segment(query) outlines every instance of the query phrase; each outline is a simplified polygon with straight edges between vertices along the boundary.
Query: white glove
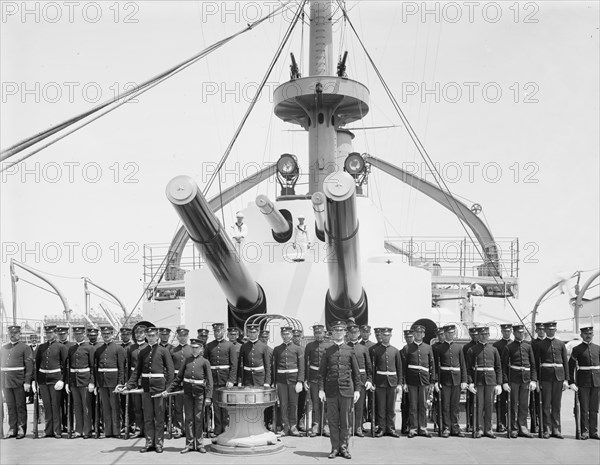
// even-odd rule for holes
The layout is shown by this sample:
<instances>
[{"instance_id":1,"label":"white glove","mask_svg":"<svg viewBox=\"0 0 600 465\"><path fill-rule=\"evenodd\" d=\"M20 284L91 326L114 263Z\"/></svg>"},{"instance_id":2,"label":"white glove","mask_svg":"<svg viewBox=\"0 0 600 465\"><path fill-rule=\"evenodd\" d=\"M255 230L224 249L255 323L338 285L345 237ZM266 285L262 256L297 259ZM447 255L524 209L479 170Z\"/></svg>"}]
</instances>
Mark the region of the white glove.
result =
<instances>
[{"instance_id":1,"label":"white glove","mask_svg":"<svg viewBox=\"0 0 600 465\"><path fill-rule=\"evenodd\" d=\"M297 382L295 386L295 392L298 393L302 392L303 388L303 383L301 382Z\"/></svg>"},{"instance_id":2,"label":"white glove","mask_svg":"<svg viewBox=\"0 0 600 465\"><path fill-rule=\"evenodd\" d=\"M463 390L467 389L467 383L461 383L460 388L461 386L461 390Z\"/></svg>"},{"instance_id":3,"label":"white glove","mask_svg":"<svg viewBox=\"0 0 600 465\"><path fill-rule=\"evenodd\" d=\"M166 398L168 393L166 392L168 391L163 391L161 394L163 398Z\"/></svg>"},{"instance_id":4,"label":"white glove","mask_svg":"<svg viewBox=\"0 0 600 465\"><path fill-rule=\"evenodd\" d=\"M434 385L434 390L437 392L441 391L440 390L440 386L438 382L435 382Z\"/></svg>"},{"instance_id":5,"label":"white glove","mask_svg":"<svg viewBox=\"0 0 600 465\"><path fill-rule=\"evenodd\" d=\"M32 391L35 393L37 392L37 383L34 381L32 381L31 386Z\"/></svg>"},{"instance_id":6,"label":"white glove","mask_svg":"<svg viewBox=\"0 0 600 465\"><path fill-rule=\"evenodd\" d=\"M504 383L502 386L503 390L507 392L511 392L511 389L508 383Z\"/></svg>"},{"instance_id":7,"label":"white glove","mask_svg":"<svg viewBox=\"0 0 600 465\"><path fill-rule=\"evenodd\" d=\"M234 386L233 382L227 381L226 386L228 388L230 388Z\"/></svg>"},{"instance_id":8,"label":"white glove","mask_svg":"<svg viewBox=\"0 0 600 465\"><path fill-rule=\"evenodd\" d=\"M54 387L55 390L59 391L63 389L64 387L64 382L62 380L58 380L60 381L57 381Z\"/></svg>"},{"instance_id":9,"label":"white glove","mask_svg":"<svg viewBox=\"0 0 600 465\"><path fill-rule=\"evenodd\" d=\"M355 403L359 400L360 396L360 392L358 391L354 391L353 398L353 403Z\"/></svg>"},{"instance_id":10,"label":"white glove","mask_svg":"<svg viewBox=\"0 0 600 465\"><path fill-rule=\"evenodd\" d=\"M537 385L536 381L530 381L529 386L529 391L535 391L537 389Z\"/></svg>"},{"instance_id":11,"label":"white glove","mask_svg":"<svg viewBox=\"0 0 600 465\"><path fill-rule=\"evenodd\" d=\"M370 381L366 381L365 385L365 389L368 390L374 390L374 386L373 385Z\"/></svg>"},{"instance_id":12,"label":"white glove","mask_svg":"<svg viewBox=\"0 0 600 465\"><path fill-rule=\"evenodd\" d=\"M266 388L270 388L270 384L266 383L265 383L262 385Z\"/></svg>"},{"instance_id":13,"label":"white glove","mask_svg":"<svg viewBox=\"0 0 600 465\"><path fill-rule=\"evenodd\" d=\"M93 392L95 387L93 383L89 383L87 388L88 392L92 393ZM121 388L121 391L118 392L120 392L125 389L123 385ZM118 385L117 388L119 387Z\"/></svg>"},{"instance_id":14,"label":"white glove","mask_svg":"<svg viewBox=\"0 0 600 465\"><path fill-rule=\"evenodd\" d=\"M568 387L575 392L578 392L578 388L576 384L572 383L574 384L572 384Z\"/></svg>"},{"instance_id":15,"label":"white glove","mask_svg":"<svg viewBox=\"0 0 600 465\"><path fill-rule=\"evenodd\" d=\"M563 385L562 389L563 391L569 388L569 385L567 380L565 380L563 381Z\"/></svg>"},{"instance_id":16,"label":"white glove","mask_svg":"<svg viewBox=\"0 0 600 465\"><path fill-rule=\"evenodd\" d=\"M240 381L238 384L238 388L239 386L240 388L244 386L242 384Z\"/></svg>"},{"instance_id":17,"label":"white glove","mask_svg":"<svg viewBox=\"0 0 600 465\"><path fill-rule=\"evenodd\" d=\"M70 394L71 392L69 384L65 384L65 390L67 394Z\"/></svg>"},{"instance_id":18,"label":"white glove","mask_svg":"<svg viewBox=\"0 0 600 465\"><path fill-rule=\"evenodd\" d=\"M404 385L399 385L400 388L406 393L408 393L409 389L408 390L408 385L406 384Z\"/></svg>"},{"instance_id":19,"label":"white glove","mask_svg":"<svg viewBox=\"0 0 600 465\"><path fill-rule=\"evenodd\" d=\"M502 387L500 385L496 385L494 390L496 395L500 395L502 392Z\"/></svg>"},{"instance_id":20,"label":"white glove","mask_svg":"<svg viewBox=\"0 0 600 465\"><path fill-rule=\"evenodd\" d=\"M27 383L24 383L24 391L26 392L30 392L31 388L31 384Z\"/></svg>"},{"instance_id":21,"label":"white glove","mask_svg":"<svg viewBox=\"0 0 600 465\"><path fill-rule=\"evenodd\" d=\"M309 385L308 381L305 381L304 384L304 389L307 391L309 391Z\"/></svg>"},{"instance_id":22,"label":"white glove","mask_svg":"<svg viewBox=\"0 0 600 465\"><path fill-rule=\"evenodd\" d=\"M322 402L325 402L326 400L326 395L324 391L323 390L319 390L318 394L319 398Z\"/></svg>"},{"instance_id":23,"label":"white glove","mask_svg":"<svg viewBox=\"0 0 600 465\"><path fill-rule=\"evenodd\" d=\"M470 383L468 386L468 390L472 393L474 394L478 391L476 391L474 383Z\"/></svg>"},{"instance_id":24,"label":"white glove","mask_svg":"<svg viewBox=\"0 0 600 465\"><path fill-rule=\"evenodd\" d=\"M206 398L205 400L205 404L208 405L210 405L212 403L212 399L210 398Z\"/></svg>"}]
</instances>

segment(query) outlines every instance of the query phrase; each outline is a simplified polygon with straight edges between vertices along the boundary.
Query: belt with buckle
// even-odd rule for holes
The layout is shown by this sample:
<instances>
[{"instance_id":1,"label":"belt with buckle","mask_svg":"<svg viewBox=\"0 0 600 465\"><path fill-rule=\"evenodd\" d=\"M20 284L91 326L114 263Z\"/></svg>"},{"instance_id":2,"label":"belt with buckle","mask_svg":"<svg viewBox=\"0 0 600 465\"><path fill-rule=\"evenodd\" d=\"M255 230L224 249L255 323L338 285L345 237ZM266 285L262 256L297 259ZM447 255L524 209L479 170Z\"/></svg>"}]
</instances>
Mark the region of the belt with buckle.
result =
<instances>
[{"instance_id":1,"label":"belt with buckle","mask_svg":"<svg viewBox=\"0 0 600 465\"><path fill-rule=\"evenodd\" d=\"M1 371L18 371L23 370L26 368L24 367L2 367L0 370ZM41 369L40 371L42 371Z\"/></svg>"},{"instance_id":2,"label":"belt with buckle","mask_svg":"<svg viewBox=\"0 0 600 465\"><path fill-rule=\"evenodd\" d=\"M546 367L546 368L550 367L555 368L563 367L563 364L555 363L543 363L542 362L541 367Z\"/></svg>"},{"instance_id":3,"label":"belt with buckle","mask_svg":"<svg viewBox=\"0 0 600 465\"><path fill-rule=\"evenodd\" d=\"M98 371L101 372L117 372L118 370L118 368L98 368Z\"/></svg>"},{"instance_id":4,"label":"belt with buckle","mask_svg":"<svg viewBox=\"0 0 600 465\"><path fill-rule=\"evenodd\" d=\"M396 376L397 374L396 372L386 371L379 371L378 369L377 374L381 375L390 376Z\"/></svg>"},{"instance_id":5,"label":"belt with buckle","mask_svg":"<svg viewBox=\"0 0 600 465\"><path fill-rule=\"evenodd\" d=\"M475 371L495 371L495 368L493 367L474 367Z\"/></svg>"},{"instance_id":6,"label":"belt with buckle","mask_svg":"<svg viewBox=\"0 0 600 465\"><path fill-rule=\"evenodd\" d=\"M440 370L445 371L456 371L460 372L462 368L458 367L440 366Z\"/></svg>"},{"instance_id":7,"label":"belt with buckle","mask_svg":"<svg viewBox=\"0 0 600 465\"><path fill-rule=\"evenodd\" d=\"M54 369L41 369L40 367L39 371L42 373L48 374L53 373L57 373L61 371L61 369L60 368Z\"/></svg>"},{"instance_id":8,"label":"belt with buckle","mask_svg":"<svg viewBox=\"0 0 600 465\"><path fill-rule=\"evenodd\" d=\"M163 378L164 376L164 374L160 373L142 373L142 377L147 378Z\"/></svg>"},{"instance_id":9,"label":"belt with buckle","mask_svg":"<svg viewBox=\"0 0 600 465\"><path fill-rule=\"evenodd\" d=\"M90 370L89 366L88 368L71 368L70 371L72 373L80 373L89 372Z\"/></svg>"},{"instance_id":10,"label":"belt with buckle","mask_svg":"<svg viewBox=\"0 0 600 465\"><path fill-rule=\"evenodd\" d=\"M282 374L291 373L296 373L298 372L298 368L294 368L296 369L290 369L278 370L277 369L278 373L284 373Z\"/></svg>"},{"instance_id":11,"label":"belt with buckle","mask_svg":"<svg viewBox=\"0 0 600 465\"><path fill-rule=\"evenodd\" d=\"M515 370L524 371L530 371L530 367L518 366L510 365L510 368Z\"/></svg>"},{"instance_id":12,"label":"belt with buckle","mask_svg":"<svg viewBox=\"0 0 600 465\"><path fill-rule=\"evenodd\" d=\"M200 380L194 379L184 378L184 382L185 382L193 384L203 385L205 384L205 380L204 379Z\"/></svg>"},{"instance_id":13,"label":"belt with buckle","mask_svg":"<svg viewBox=\"0 0 600 465\"><path fill-rule=\"evenodd\" d=\"M422 370L428 372L429 372L429 368L417 365L408 365L408 368Z\"/></svg>"},{"instance_id":14,"label":"belt with buckle","mask_svg":"<svg viewBox=\"0 0 600 465\"><path fill-rule=\"evenodd\" d=\"M214 370L220 369L224 370L225 369L229 369L230 367L230 365L214 365L216 366L211 366L211 369L216 369Z\"/></svg>"},{"instance_id":15,"label":"belt with buckle","mask_svg":"<svg viewBox=\"0 0 600 465\"><path fill-rule=\"evenodd\" d=\"M582 370L586 371L591 370L595 370L600 369L600 366L580 366L579 365L578 370Z\"/></svg>"},{"instance_id":16,"label":"belt with buckle","mask_svg":"<svg viewBox=\"0 0 600 465\"><path fill-rule=\"evenodd\" d=\"M264 366L255 367L251 367L245 366L242 368L246 371L262 371L264 370Z\"/></svg>"}]
</instances>

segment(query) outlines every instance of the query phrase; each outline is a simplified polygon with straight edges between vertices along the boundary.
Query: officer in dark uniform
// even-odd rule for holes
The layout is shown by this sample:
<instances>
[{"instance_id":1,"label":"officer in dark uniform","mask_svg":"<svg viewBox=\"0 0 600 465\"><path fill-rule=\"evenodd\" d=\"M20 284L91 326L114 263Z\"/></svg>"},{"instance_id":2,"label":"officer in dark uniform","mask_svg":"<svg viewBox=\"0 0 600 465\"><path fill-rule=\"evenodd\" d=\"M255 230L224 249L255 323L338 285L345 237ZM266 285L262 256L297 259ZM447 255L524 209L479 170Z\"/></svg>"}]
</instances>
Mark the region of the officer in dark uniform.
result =
<instances>
[{"instance_id":1,"label":"officer in dark uniform","mask_svg":"<svg viewBox=\"0 0 600 465\"><path fill-rule=\"evenodd\" d=\"M569 388L569 379L567 350L565 344L554 336L557 328L556 322L549 322L544 324L544 329L547 337L537 344L534 349L534 354L536 351L536 359L539 359L541 375L540 379L543 411L543 437L546 439L551 436L559 439L563 439L561 431L561 422L560 415L562 396L563 390Z\"/></svg>"},{"instance_id":2,"label":"officer in dark uniform","mask_svg":"<svg viewBox=\"0 0 600 465\"><path fill-rule=\"evenodd\" d=\"M470 348L467 352L466 360L469 389L477 398L477 417L478 429L476 432L476 438L482 437L482 428L485 436L490 438L495 439L496 437L492 430L492 415L494 395L499 395L502 390L502 373L500 356L496 348L488 344L489 336L489 327L480 327L478 331L479 340L477 344Z\"/></svg>"},{"instance_id":3,"label":"officer in dark uniform","mask_svg":"<svg viewBox=\"0 0 600 465\"><path fill-rule=\"evenodd\" d=\"M62 428L63 432L67 432L67 426L68 424L67 415L72 413L68 412L68 408L69 398L71 394L65 390L62 397L61 410L61 416ZM69 339L69 334L70 330L69 326L63 326L57 326L57 338L58 342L64 345L68 350L73 344Z\"/></svg>"},{"instance_id":4,"label":"officer in dark uniform","mask_svg":"<svg viewBox=\"0 0 600 465\"><path fill-rule=\"evenodd\" d=\"M472 432L473 428L473 409L472 407L474 394L467 389L466 400L466 432ZM469 349L477 344L478 338L478 333L479 329L476 325L469 328L469 335L471 340L462 347L464 359L466 363L466 356Z\"/></svg>"},{"instance_id":5,"label":"officer in dark uniform","mask_svg":"<svg viewBox=\"0 0 600 465\"><path fill-rule=\"evenodd\" d=\"M403 389L401 392L401 434L408 435L410 431L410 424L409 411L410 409L408 395ZM408 329L403 331L404 338L405 344L400 351L401 359L404 360L406 356L406 350L408 345L414 343L414 333L413 329Z\"/></svg>"},{"instance_id":6,"label":"officer in dark uniform","mask_svg":"<svg viewBox=\"0 0 600 465\"><path fill-rule=\"evenodd\" d=\"M174 372L172 357L168 349L158 343L158 328L151 327L146 330L148 345L139 352L135 370L132 374L126 386L129 389L137 388L139 378L143 389L142 400L144 412L144 431L146 439L146 445L139 451L143 453L154 450L158 453L163 453L164 433L164 405L163 398L153 396L162 393L173 380Z\"/></svg>"},{"instance_id":7,"label":"officer in dark uniform","mask_svg":"<svg viewBox=\"0 0 600 465\"><path fill-rule=\"evenodd\" d=\"M25 343L21 341L21 326L13 325L7 328L9 333L10 341L0 349L0 403L0 410L2 414L0 421L4 420L3 409L3 403L6 402L8 413L8 422L10 430L4 438L14 438L21 439L25 437L27 425L26 393L30 391L33 377L33 355L30 347Z\"/></svg>"},{"instance_id":8,"label":"officer in dark uniform","mask_svg":"<svg viewBox=\"0 0 600 465\"><path fill-rule=\"evenodd\" d=\"M192 355L192 349L188 343L189 331L187 328L179 327L176 331L176 336L178 341L178 345L174 346L171 352L174 366L175 377L177 375L184 361ZM182 434L183 428L184 402L183 396L179 395L172 398L173 406L173 414L174 438L180 438Z\"/></svg>"},{"instance_id":9,"label":"officer in dark uniform","mask_svg":"<svg viewBox=\"0 0 600 465\"><path fill-rule=\"evenodd\" d=\"M169 341L171 333L171 329L166 327L162 327L158 328L159 339L159 343L161 346L166 348L169 352L173 349L173 345L169 343Z\"/></svg>"},{"instance_id":10,"label":"officer in dark uniform","mask_svg":"<svg viewBox=\"0 0 600 465\"><path fill-rule=\"evenodd\" d=\"M248 340L241 347L239 355L238 372L238 382L240 386L259 387L270 387L271 371L269 349L267 345L259 341L259 325L255 324L248 324L246 328Z\"/></svg>"},{"instance_id":11,"label":"officer in dark uniform","mask_svg":"<svg viewBox=\"0 0 600 465\"><path fill-rule=\"evenodd\" d=\"M395 406L396 396L402 389L403 372L402 369L402 362L399 350L390 344L392 328L380 328L380 331L375 330L375 334L378 339L378 343L371 347L373 358L373 364L376 404L377 425L378 429L375 437L382 437L384 434L393 437L399 437L395 430Z\"/></svg>"},{"instance_id":12,"label":"officer in dark uniform","mask_svg":"<svg viewBox=\"0 0 600 465\"><path fill-rule=\"evenodd\" d=\"M580 410L580 439L585 440L589 438L600 440L600 436L598 430L598 421L600 385L600 347L592 342L593 336L593 326L580 328L580 332L583 342L577 346L573 348L569 362L570 379L572 382L570 388L576 392L579 398Z\"/></svg>"},{"instance_id":13,"label":"officer in dark uniform","mask_svg":"<svg viewBox=\"0 0 600 465\"><path fill-rule=\"evenodd\" d=\"M73 397L73 413L75 420L75 432L72 438L82 437L86 439L90 437L92 432L91 415L89 408L88 395L95 390L94 365L94 352L93 348L89 343L85 341L85 326L73 326L72 328L75 341L72 346L68 349L68 382L65 387L66 391L71 393Z\"/></svg>"},{"instance_id":14,"label":"officer in dark uniform","mask_svg":"<svg viewBox=\"0 0 600 465\"><path fill-rule=\"evenodd\" d=\"M427 430L427 418L426 411L427 399L431 389L431 384L435 382L435 364L432 351L431 346L423 342L425 334L425 327L421 325L413 325L414 335L414 342L407 345L404 360L403 358L404 390L408 393L409 401L410 429L408 436L410 439L417 435L430 438L431 434Z\"/></svg>"},{"instance_id":15,"label":"officer in dark uniform","mask_svg":"<svg viewBox=\"0 0 600 465\"><path fill-rule=\"evenodd\" d=\"M140 351L147 347L147 343L146 334L147 326L143 324L137 324L133 335L134 339L134 343L127 349L127 360L126 365L130 368L126 377L128 380L135 371ZM134 419L135 425L138 431L136 437L140 438L145 437L144 430L144 414L141 395L130 395L129 403L133 406L134 415L130 417ZM141 379L138 379L137 386L133 389L141 388Z\"/></svg>"},{"instance_id":16,"label":"officer in dark uniform","mask_svg":"<svg viewBox=\"0 0 600 465\"><path fill-rule=\"evenodd\" d=\"M456 330L455 325L447 325L442 328L444 331L444 342L437 344L434 350L434 358L436 365L437 378L438 380L435 384L435 388L438 392L442 403L442 437L446 438L451 436L465 437L459 426L458 420L460 404L460 396L461 390L467 388L467 373L465 360L461 345L454 342Z\"/></svg>"},{"instance_id":17,"label":"officer in dark uniform","mask_svg":"<svg viewBox=\"0 0 600 465\"><path fill-rule=\"evenodd\" d=\"M538 371L538 382L537 389L530 394L530 400L529 409L531 421L531 432L536 434L539 430L538 406L540 403L540 391L539 378L540 372L539 361L536 355L536 368ZM535 326L536 337L531 340L531 344L535 356L536 352L536 345L546 337L544 329L544 324L538 321Z\"/></svg>"},{"instance_id":18,"label":"officer in dark uniform","mask_svg":"<svg viewBox=\"0 0 600 465\"><path fill-rule=\"evenodd\" d=\"M259 341L267 346L268 357L270 369L270 376L265 380L271 386L273 386L273 374L272 365L273 348L269 347L270 330L261 330L259 333ZM264 417L265 427L271 431L274 429L273 422L273 411L276 406L272 406L266 409L265 408Z\"/></svg>"},{"instance_id":19,"label":"officer in dark uniform","mask_svg":"<svg viewBox=\"0 0 600 465\"><path fill-rule=\"evenodd\" d=\"M120 341L119 344L124 350L126 355L125 362L125 375L124 379L128 379L129 375L131 371L131 367L128 364L128 358L127 356L129 348L135 343L132 339L132 328L123 326L119 331L120 335L119 336ZM126 396L120 396L120 404L121 416L124 422L125 416ZM129 407L129 419L135 418L135 412L133 404L130 398Z\"/></svg>"},{"instance_id":20,"label":"officer in dark uniform","mask_svg":"<svg viewBox=\"0 0 600 465\"><path fill-rule=\"evenodd\" d=\"M439 391L434 389L433 393L432 406L432 414L434 422L434 432L438 430L439 424L439 420L437 416L439 410L438 406L439 400ZM439 327L436 331L436 338L432 340L430 345L435 355L436 347L440 344L444 342L444 332L443 327Z\"/></svg>"},{"instance_id":21,"label":"officer in dark uniform","mask_svg":"<svg viewBox=\"0 0 600 465\"><path fill-rule=\"evenodd\" d=\"M306 381L303 383L303 390L298 394L297 417L298 421L296 426L298 430L305 432L306 430L305 425L305 420L304 415L307 414L308 416L308 412L305 412L306 407L307 389L304 388ZM303 330L299 329L293 329L292 334L292 343L302 348L304 352L302 345Z\"/></svg>"},{"instance_id":22,"label":"officer in dark uniform","mask_svg":"<svg viewBox=\"0 0 600 465\"><path fill-rule=\"evenodd\" d=\"M61 419L62 391L64 387L64 382L66 378L67 354L67 350L66 346L58 342L56 336L56 325L46 325L44 329L45 331L46 342L40 345L36 354L35 367L35 380L40 392L45 409L45 437L53 437L60 439L62 434Z\"/></svg>"},{"instance_id":23,"label":"officer in dark uniform","mask_svg":"<svg viewBox=\"0 0 600 465\"><path fill-rule=\"evenodd\" d=\"M204 328L202 328L197 330L197 337L201 344L205 347L207 346L209 334L209 330Z\"/></svg>"},{"instance_id":24,"label":"officer in dark uniform","mask_svg":"<svg viewBox=\"0 0 600 465\"><path fill-rule=\"evenodd\" d=\"M373 382L373 372L371 360L367 346L359 343L360 328L357 324L352 323L347 326L348 336L348 346L353 349L358 363L361 381L360 392L360 396L355 405L354 412L354 430L352 433L359 437L365 437L362 428L364 421L364 412L366 393L374 389Z\"/></svg>"},{"instance_id":25,"label":"officer in dark uniform","mask_svg":"<svg viewBox=\"0 0 600 465\"><path fill-rule=\"evenodd\" d=\"M496 408L496 417L497 421L496 432L506 432L508 400L508 392L503 390L502 394L497 397ZM497 349L499 354L502 355L505 347L511 342L512 324L500 324L501 330L502 338L492 344Z\"/></svg>"},{"instance_id":26,"label":"officer in dark uniform","mask_svg":"<svg viewBox=\"0 0 600 465\"><path fill-rule=\"evenodd\" d=\"M529 394L537 388L537 373L534 353L531 345L524 340L525 325L514 325L512 328L515 339L507 344L501 355L503 378L503 389L510 395L512 410L511 438L515 438L519 436L531 438L534 436L527 430L527 413Z\"/></svg>"},{"instance_id":27,"label":"officer in dark uniform","mask_svg":"<svg viewBox=\"0 0 600 465\"><path fill-rule=\"evenodd\" d=\"M364 324L360 326L360 344L367 347L367 349L374 345L375 343L369 339L371 334L371 326L366 324Z\"/></svg>"},{"instance_id":28,"label":"officer in dark uniform","mask_svg":"<svg viewBox=\"0 0 600 465\"><path fill-rule=\"evenodd\" d=\"M319 369L320 363L326 348L332 344L324 342L325 329L324 325L317 324L312 326L314 340L308 343L305 348L304 355L305 378L304 387L310 397L313 408L312 412L312 426L307 434L311 437L314 437L321 433L321 423L324 423L323 433L326 437L330 435L329 428L322 417L322 406L318 395L319 387Z\"/></svg>"},{"instance_id":29,"label":"officer in dark uniform","mask_svg":"<svg viewBox=\"0 0 600 465\"><path fill-rule=\"evenodd\" d=\"M212 400L213 382L210 364L203 356L203 346L199 339L191 339L189 346L192 354L181 363L178 373L163 395L173 391L183 384L183 402L185 413L185 425L186 447L179 452L184 454L194 450L203 453L207 453L203 443L204 417L204 410L205 404L210 404Z\"/></svg>"},{"instance_id":30,"label":"officer in dark uniform","mask_svg":"<svg viewBox=\"0 0 600 465\"><path fill-rule=\"evenodd\" d=\"M285 326L280 328L283 343L275 348L273 354L273 370L279 398L281 411L281 419L284 435L299 436L298 430L296 426L297 422L297 410L298 394L302 391L305 378L304 367L304 357L302 348L292 343L292 328Z\"/></svg>"},{"instance_id":31,"label":"officer in dark uniform","mask_svg":"<svg viewBox=\"0 0 600 465\"><path fill-rule=\"evenodd\" d=\"M95 426L96 417L95 419L96 411L95 407L97 402L99 402L96 392L96 388L93 393L89 393L88 398L88 411L90 412L91 418L92 430ZM92 348L93 353L102 343L98 341L99 331L97 328L91 327L87 329L87 334L88 342Z\"/></svg>"},{"instance_id":32,"label":"officer in dark uniform","mask_svg":"<svg viewBox=\"0 0 600 465\"><path fill-rule=\"evenodd\" d=\"M237 375L238 353L232 343L224 338L225 332L225 328L224 323L217 323L213 324L214 338L206 347L206 358L209 362L211 367L215 389L225 387L229 388L233 386L236 380ZM214 431L212 437L217 436L224 432L228 422L227 410L214 404Z\"/></svg>"},{"instance_id":33,"label":"officer in dark uniform","mask_svg":"<svg viewBox=\"0 0 600 465\"><path fill-rule=\"evenodd\" d=\"M346 331L346 323L339 321L331 324L333 343L325 351L320 362L319 371L319 397L323 403L327 400L327 417L330 428L330 438L332 449L328 457L331 459L340 456L348 459L352 459L348 450L349 428L349 417L351 406L359 400L361 382L358 362L353 349L343 342Z\"/></svg>"},{"instance_id":34,"label":"officer in dark uniform","mask_svg":"<svg viewBox=\"0 0 600 465\"><path fill-rule=\"evenodd\" d=\"M114 392L116 387L123 384L125 379L125 361L126 355L124 349L114 341L114 327L107 325L100 328L104 343L95 350L94 356L95 378L101 403L105 438L120 437L120 409L119 398Z\"/></svg>"},{"instance_id":35,"label":"officer in dark uniform","mask_svg":"<svg viewBox=\"0 0 600 465\"><path fill-rule=\"evenodd\" d=\"M239 360L239 353L241 348L240 335L241 333L239 328L235 327L229 327L227 330L227 336L228 340L232 343L236 352L237 357Z\"/></svg>"}]
</instances>

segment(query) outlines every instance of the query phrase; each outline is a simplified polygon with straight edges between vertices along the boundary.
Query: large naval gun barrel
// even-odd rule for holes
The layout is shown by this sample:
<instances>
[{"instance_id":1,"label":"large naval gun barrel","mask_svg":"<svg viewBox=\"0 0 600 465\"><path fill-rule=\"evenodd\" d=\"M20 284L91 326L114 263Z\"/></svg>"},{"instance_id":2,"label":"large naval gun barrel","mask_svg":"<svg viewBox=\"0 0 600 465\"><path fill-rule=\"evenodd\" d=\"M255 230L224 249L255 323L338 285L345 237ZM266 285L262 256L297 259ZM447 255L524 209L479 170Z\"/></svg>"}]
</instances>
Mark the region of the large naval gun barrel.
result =
<instances>
[{"instance_id":1,"label":"large naval gun barrel","mask_svg":"<svg viewBox=\"0 0 600 465\"><path fill-rule=\"evenodd\" d=\"M175 208L187 232L194 243L203 255L210 270L224 293L229 305L229 325L243 327L243 323L249 316L260 313L266 313L266 301L262 288L254 281L243 263L233 243L212 211L197 185L192 178L184 175L173 178L168 184L166 190L167 197Z\"/></svg>"},{"instance_id":2,"label":"large naval gun barrel","mask_svg":"<svg viewBox=\"0 0 600 465\"><path fill-rule=\"evenodd\" d=\"M286 210L278 210L269 198L265 195L257 195L255 202L260 211L264 215L272 230L272 234L276 241L282 243L286 242L291 238L293 230L292 223L292 215Z\"/></svg>"},{"instance_id":3,"label":"large naval gun barrel","mask_svg":"<svg viewBox=\"0 0 600 465\"><path fill-rule=\"evenodd\" d=\"M354 179L347 173L340 171L327 176L324 181L323 188L326 199L326 215L325 230L327 242L332 251L332 257L328 260L329 288L326 301L326 322L330 323L334 320L346 320L352 316L358 324L367 323L368 317L367 298L362 286L360 267L359 240L358 236L359 224L356 206L356 191Z\"/></svg>"}]
</instances>

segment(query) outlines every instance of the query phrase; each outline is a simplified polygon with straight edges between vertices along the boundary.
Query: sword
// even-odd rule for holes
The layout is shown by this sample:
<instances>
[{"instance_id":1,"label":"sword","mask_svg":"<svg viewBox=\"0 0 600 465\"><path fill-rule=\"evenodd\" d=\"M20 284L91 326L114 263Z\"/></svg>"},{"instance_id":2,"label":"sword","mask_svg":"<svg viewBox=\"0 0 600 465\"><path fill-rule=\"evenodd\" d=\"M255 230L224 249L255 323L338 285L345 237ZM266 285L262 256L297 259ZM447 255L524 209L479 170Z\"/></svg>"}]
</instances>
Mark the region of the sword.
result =
<instances>
[{"instance_id":1,"label":"sword","mask_svg":"<svg viewBox=\"0 0 600 465\"><path fill-rule=\"evenodd\" d=\"M38 430L39 414L39 391L38 393L39 386L36 386L36 388L34 391L34 409L33 416L34 414L33 423L33 437L37 439L39 436Z\"/></svg>"},{"instance_id":2,"label":"sword","mask_svg":"<svg viewBox=\"0 0 600 465\"><path fill-rule=\"evenodd\" d=\"M72 423L71 412L72 406L71 397L71 393L67 393L65 392L67 396L67 438L70 439L72 438Z\"/></svg>"},{"instance_id":3,"label":"sword","mask_svg":"<svg viewBox=\"0 0 600 465\"><path fill-rule=\"evenodd\" d=\"M176 391L170 392L165 395L164 396L166 397L170 397L174 396L183 395L183 390L180 390ZM153 398L156 398L163 397L163 395L162 393L161 393L150 396Z\"/></svg>"},{"instance_id":4,"label":"sword","mask_svg":"<svg viewBox=\"0 0 600 465\"><path fill-rule=\"evenodd\" d=\"M578 396L578 392L574 392L574 411L575 419L576 435L576 439L581 439L581 435L580 412L580 404ZM577 372L579 367L577 366L574 371L574 378L573 383L577 385Z\"/></svg>"},{"instance_id":5,"label":"sword","mask_svg":"<svg viewBox=\"0 0 600 465\"><path fill-rule=\"evenodd\" d=\"M512 426L511 415L512 411L511 394L512 394L509 390L507 393L507 410L508 408L507 415L507 438L511 440ZM511 378L510 367L508 367L508 385L510 389L511 384L510 379Z\"/></svg>"}]
</instances>

